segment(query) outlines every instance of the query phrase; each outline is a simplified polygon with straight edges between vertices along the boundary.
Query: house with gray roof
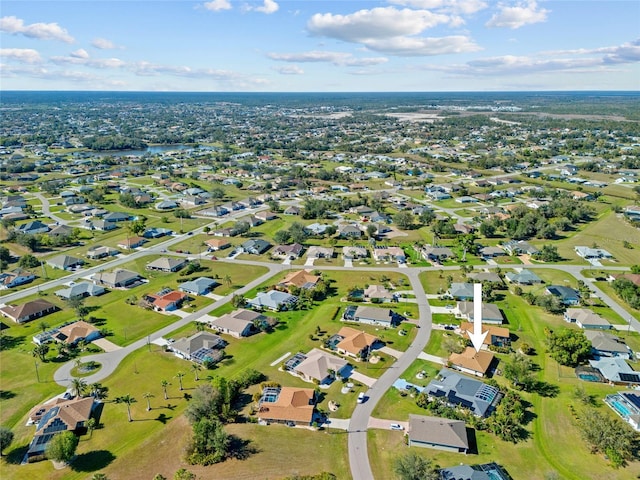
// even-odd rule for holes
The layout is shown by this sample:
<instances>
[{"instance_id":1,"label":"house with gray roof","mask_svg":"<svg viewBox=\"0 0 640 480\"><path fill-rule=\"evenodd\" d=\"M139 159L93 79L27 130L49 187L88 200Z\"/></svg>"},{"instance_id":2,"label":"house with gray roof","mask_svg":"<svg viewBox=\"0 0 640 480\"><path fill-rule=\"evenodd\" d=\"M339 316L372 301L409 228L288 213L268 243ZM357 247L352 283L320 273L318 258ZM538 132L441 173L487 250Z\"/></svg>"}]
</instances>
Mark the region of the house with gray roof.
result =
<instances>
[{"instance_id":1,"label":"house with gray roof","mask_svg":"<svg viewBox=\"0 0 640 480\"><path fill-rule=\"evenodd\" d=\"M33 235L38 234L45 233L49 232L50 228L49 226L38 220L30 221L20 225L16 227L16 231L21 234L26 234Z\"/></svg>"},{"instance_id":2,"label":"house with gray roof","mask_svg":"<svg viewBox=\"0 0 640 480\"><path fill-rule=\"evenodd\" d=\"M614 328L608 321L589 309L583 308L569 308L564 312L563 319L569 323L575 323L579 328L594 330L608 330Z\"/></svg>"},{"instance_id":3,"label":"house with gray roof","mask_svg":"<svg viewBox=\"0 0 640 480\"><path fill-rule=\"evenodd\" d=\"M482 323L492 324L496 324L498 325L503 323L503 317L498 305L482 302ZM474 319L474 302L468 301L457 302L456 308L454 311L455 317L462 318L472 323Z\"/></svg>"},{"instance_id":4,"label":"house with gray roof","mask_svg":"<svg viewBox=\"0 0 640 480\"><path fill-rule=\"evenodd\" d=\"M348 313L345 310L345 315L343 315L343 320L373 325L378 325L390 327L394 326L401 322L402 317L389 309L366 306L358 306L353 313Z\"/></svg>"},{"instance_id":5,"label":"house with gray roof","mask_svg":"<svg viewBox=\"0 0 640 480\"><path fill-rule=\"evenodd\" d=\"M510 255L517 255L526 254L533 255L539 252L539 249L538 249L526 241L522 240L512 240L503 244L502 246L506 252Z\"/></svg>"},{"instance_id":6,"label":"house with gray roof","mask_svg":"<svg viewBox=\"0 0 640 480\"><path fill-rule=\"evenodd\" d=\"M424 245L420 251L421 255L425 260L430 261L435 261L440 263L450 258L454 258L454 253L450 248L446 247L439 247L428 245Z\"/></svg>"},{"instance_id":7,"label":"house with gray roof","mask_svg":"<svg viewBox=\"0 0 640 480\"><path fill-rule=\"evenodd\" d=\"M182 338L174 342L169 344L168 349L174 352L176 356L188 360L201 364L207 362L218 362L223 358L224 354L223 349L227 343L218 335L203 331L195 334L187 338Z\"/></svg>"},{"instance_id":8,"label":"house with gray roof","mask_svg":"<svg viewBox=\"0 0 640 480\"><path fill-rule=\"evenodd\" d=\"M79 282L78 283L72 282L68 284L67 288L61 289L55 292L55 295L66 300L78 298L83 298L91 296L98 296L104 294L106 291L104 287L87 281Z\"/></svg>"},{"instance_id":9,"label":"house with gray roof","mask_svg":"<svg viewBox=\"0 0 640 480\"><path fill-rule=\"evenodd\" d=\"M217 286L221 284L213 279L206 277L199 277L199 278L185 282L179 285L179 290L185 293L195 295L205 295L213 290Z\"/></svg>"},{"instance_id":10,"label":"house with gray roof","mask_svg":"<svg viewBox=\"0 0 640 480\"><path fill-rule=\"evenodd\" d=\"M250 239L237 248L243 252L252 254L259 255L267 251L271 247L270 243L264 240L260 239Z\"/></svg>"},{"instance_id":11,"label":"house with gray roof","mask_svg":"<svg viewBox=\"0 0 640 480\"><path fill-rule=\"evenodd\" d=\"M209 324L211 328L221 333L225 333L237 338L246 337L257 331L256 325L268 318L257 312L245 309L238 309L230 313L225 314L211 321Z\"/></svg>"},{"instance_id":12,"label":"house with gray roof","mask_svg":"<svg viewBox=\"0 0 640 480\"><path fill-rule=\"evenodd\" d=\"M546 288L547 293L555 296L559 299L562 304L567 305L575 305L579 304L580 298L578 291L572 288L561 285L551 285Z\"/></svg>"},{"instance_id":13,"label":"house with gray roof","mask_svg":"<svg viewBox=\"0 0 640 480\"><path fill-rule=\"evenodd\" d=\"M597 369L608 382L615 384L640 385L640 372L635 371L623 358L609 357L605 357L595 360L589 360L590 367Z\"/></svg>"},{"instance_id":14,"label":"house with gray roof","mask_svg":"<svg viewBox=\"0 0 640 480\"><path fill-rule=\"evenodd\" d=\"M128 288L139 285L144 279L136 272L118 268L110 272L101 272L94 274L91 278L93 282L112 288Z\"/></svg>"},{"instance_id":15,"label":"house with gray roof","mask_svg":"<svg viewBox=\"0 0 640 480\"><path fill-rule=\"evenodd\" d=\"M587 260L596 259L612 259L613 255L606 250L599 248L592 248L584 246L575 246L574 249L577 255Z\"/></svg>"},{"instance_id":16,"label":"house with gray roof","mask_svg":"<svg viewBox=\"0 0 640 480\"><path fill-rule=\"evenodd\" d=\"M54 268L64 270L70 270L81 266L86 262L82 259L78 258L62 254L64 255L59 255L47 260L47 264Z\"/></svg>"},{"instance_id":17,"label":"house with gray roof","mask_svg":"<svg viewBox=\"0 0 640 480\"><path fill-rule=\"evenodd\" d=\"M451 297L458 300L464 300L473 299L474 295L474 288L472 283L459 283L455 282L451 284L447 293Z\"/></svg>"},{"instance_id":18,"label":"house with gray roof","mask_svg":"<svg viewBox=\"0 0 640 480\"><path fill-rule=\"evenodd\" d=\"M490 415L502 398L500 391L495 387L486 384L479 380L465 376L447 368L443 368L435 379L431 381L423 391L431 397L446 400L446 403L452 406L462 406L469 409L476 415L482 417L486 417Z\"/></svg>"},{"instance_id":19,"label":"house with gray roof","mask_svg":"<svg viewBox=\"0 0 640 480\"><path fill-rule=\"evenodd\" d=\"M183 268L187 265L188 261L184 258L166 257L161 257L145 265L147 270L167 272L175 272Z\"/></svg>"},{"instance_id":20,"label":"house with gray roof","mask_svg":"<svg viewBox=\"0 0 640 480\"><path fill-rule=\"evenodd\" d=\"M469 442L464 421L435 417L409 414L409 426L407 431L408 443L410 447L414 446L430 448L452 452L465 453L469 450Z\"/></svg>"},{"instance_id":21,"label":"house with gray roof","mask_svg":"<svg viewBox=\"0 0 640 480\"><path fill-rule=\"evenodd\" d=\"M282 292L277 290L270 290L266 292L259 292L255 298L248 301L249 305L254 308L262 309L262 308L274 311L288 310L294 308L299 298L286 292Z\"/></svg>"},{"instance_id":22,"label":"house with gray roof","mask_svg":"<svg viewBox=\"0 0 640 480\"><path fill-rule=\"evenodd\" d=\"M595 357L617 357L625 359L631 359L632 355L631 349L618 337L602 331L592 330L586 330L585 335L592 345L592 355Z\"/></svg>"},{"instance_id":23,"label":"house with gray roof","mask_svg":"<svg viewBox=\"0 0 640 480\"><path fill-rule=\"evenodd\" d=\"M490 463L488 464L474 465L472 466L463 464L446 468L440 469L440 480L511 480L512 477L500 466L495 463Z\"/></svg>"},{"instance_id":24,"label":"house with gray roof","mask_svg":"<svg viewBox=\"0 0 640 480\"><path fill-rule=\"evenodd\" d=\"M519 285L531 285L535 284L542 283L542 279L539 278L533 271L525 269L515 269L515 272L507 272L505 275L505 279L510 282Z\"/></svg>"}]
</instances>

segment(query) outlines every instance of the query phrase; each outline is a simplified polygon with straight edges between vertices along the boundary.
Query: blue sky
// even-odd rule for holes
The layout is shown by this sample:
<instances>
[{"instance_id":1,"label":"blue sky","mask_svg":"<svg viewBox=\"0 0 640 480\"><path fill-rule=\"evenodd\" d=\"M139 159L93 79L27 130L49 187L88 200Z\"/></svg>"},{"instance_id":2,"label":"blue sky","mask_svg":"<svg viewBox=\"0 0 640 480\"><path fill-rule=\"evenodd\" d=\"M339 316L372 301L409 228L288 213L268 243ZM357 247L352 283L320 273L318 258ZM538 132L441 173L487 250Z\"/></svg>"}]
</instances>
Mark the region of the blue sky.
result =
<instances>
[{"instance_id":1,"label":"blue sky","mask_svg":"<svg viewBox=\"0 0 640 480\"><path fill-rule=\"evenodd\" d=\"M116 1L55 1L3 0L0 12L0 89L8 90L241 91L507 91L530 90L640 90L640 0L614 0L544 1L442 0L330 1L308 0Z\"/></svg>"}]
</instances>

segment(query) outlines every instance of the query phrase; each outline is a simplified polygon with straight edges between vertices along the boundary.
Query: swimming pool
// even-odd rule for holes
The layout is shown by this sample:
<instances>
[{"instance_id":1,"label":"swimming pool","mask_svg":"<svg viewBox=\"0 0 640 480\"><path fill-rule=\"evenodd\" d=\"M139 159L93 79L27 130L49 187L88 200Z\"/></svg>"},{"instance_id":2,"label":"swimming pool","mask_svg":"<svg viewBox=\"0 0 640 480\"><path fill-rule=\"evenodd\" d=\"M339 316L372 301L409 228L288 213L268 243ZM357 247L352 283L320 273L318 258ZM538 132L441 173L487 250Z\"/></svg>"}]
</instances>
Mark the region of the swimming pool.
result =
<instances>
[{"instance_id":1,"label":"swimming pool","mask_svg":"<svg viewBox=\"0 0 640 480\"><path fill-rule=\"evenodd\" d=\"M612 401L611 404L616 411L622 416L624 417L628 417L631 413L627 407L625 405L618 401Z\"/></svg>"},{"instance_id":2,"label":"swimming pool","mask_svg":"<svg viewBox=\"0 0 640 480\"><path fill-rule=\"evenodd\" d=\"M582 380L592 382L598 382L600 381L599 377L593 374L585 373L581 373L577 376Z\"/></svg>"}]
</instances>

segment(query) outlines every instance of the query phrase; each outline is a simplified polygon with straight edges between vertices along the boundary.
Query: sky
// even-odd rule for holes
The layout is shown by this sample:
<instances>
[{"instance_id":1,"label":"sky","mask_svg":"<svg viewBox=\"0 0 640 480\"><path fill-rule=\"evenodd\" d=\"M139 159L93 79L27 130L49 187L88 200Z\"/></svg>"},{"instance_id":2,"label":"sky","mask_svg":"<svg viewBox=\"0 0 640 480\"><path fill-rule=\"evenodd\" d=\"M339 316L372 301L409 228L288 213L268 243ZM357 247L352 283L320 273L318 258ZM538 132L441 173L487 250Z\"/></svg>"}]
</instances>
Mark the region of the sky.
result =
<instances>
[{"instance_id":1,"label":"sky","mask_svg":"<svg viewBox=\"0 0 640 480\"><path fill-rule=\"evenodd\" d=\"M204 1L136 0L85 0L57 1L3 0L0 9L0 90L182 91L205 92L394 92L601 90L640 90L640 0L384 0L380 1L356 0L216 0Z\"/></svg>"}]
</instances>

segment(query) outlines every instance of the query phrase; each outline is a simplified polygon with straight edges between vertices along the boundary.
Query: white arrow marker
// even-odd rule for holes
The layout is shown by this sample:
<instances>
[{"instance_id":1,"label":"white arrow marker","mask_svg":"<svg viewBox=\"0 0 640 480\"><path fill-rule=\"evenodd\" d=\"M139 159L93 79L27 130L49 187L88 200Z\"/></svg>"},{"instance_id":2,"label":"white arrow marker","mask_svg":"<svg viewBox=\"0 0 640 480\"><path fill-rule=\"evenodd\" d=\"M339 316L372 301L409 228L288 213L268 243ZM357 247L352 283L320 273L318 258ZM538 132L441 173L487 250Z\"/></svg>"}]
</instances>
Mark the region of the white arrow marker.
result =
<instances>
[{"instance_id":1,"label":"white arrow marker","mask_svg":"<svg viewBox=\"0 0 640 480\"><path fill-rule=\"evenodd\" d=\"M474 324L473 332L467 332L477 353L480 350L489 331L482 332L482 285L477 282L474 286L474 298L473 302L474 320L473 324Z\"/></svg>"}]
</instances>

